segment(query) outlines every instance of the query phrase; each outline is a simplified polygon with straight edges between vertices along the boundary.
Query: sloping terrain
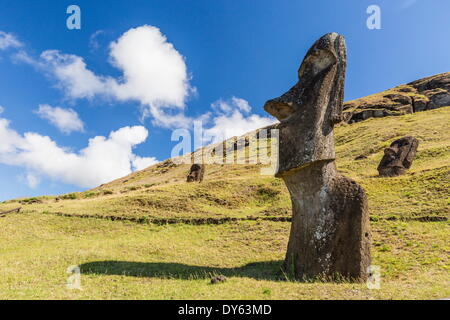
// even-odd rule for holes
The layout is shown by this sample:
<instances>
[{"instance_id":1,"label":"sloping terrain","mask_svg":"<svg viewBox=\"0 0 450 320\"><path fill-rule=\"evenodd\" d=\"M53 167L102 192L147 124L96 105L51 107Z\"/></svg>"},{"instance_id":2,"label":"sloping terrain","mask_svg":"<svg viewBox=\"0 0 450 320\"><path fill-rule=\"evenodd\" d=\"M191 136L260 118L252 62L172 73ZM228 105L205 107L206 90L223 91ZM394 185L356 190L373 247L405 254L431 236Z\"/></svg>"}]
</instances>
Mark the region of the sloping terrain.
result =
<instances>
[{"instance_id":1,"label":"sloping terrain","mask_svg":"<svg viewBox=\"0 0 450 320\"><path fill-rule=\"evenodd\" d=\"M14 298L95 299L311 299L436 299L450 296L449 271L450 159L450 106L396 117L378 118L340 126L335 130L338 170L362 184L368 194L374 240L372 250L373 264L381 267L381 290L369 290L364 284L311 282L305 283L291 281L280 270L289 235L290 199L283 182L273 177L260 175L260 165L207 165L203 183L185 183L189 165L180 165L167 161L88 191L64 195L12 200L0 204L0 212L21 206L23 211L0 217L0 299ZM394 140L410 134L420 140L419 151L411 169L404 176L392 178L378 177L376 169L385 148ZM66 289L67 268L72 265L80 266L82 291ZM216 285L210 285L211 275L226 275L229 281Z\"/></svg>"},{"instance_id":2,"label":"sloping terrain","mask_svg":"<svg viewBox=\"0 0 450 320\"><path fill-rule=\"evenodd\" d=\"M88 191L55 197L45 197L7 201L0 208L11 208L23 205L23 211L32 212L133 218L143 220L167 218L197 219L201 218L290 217L290 198L282 180L260 174L261 165L207 165L203 183L186 183L186 178L189 168L187 164L178 165L169 160ZM342 125L335 130L338 169L343 173L361 183L368 193L373 217L396 217L401 219L436 217L449 217L450 143L450 108L446 107L417 114L368 120L350 125ZM420 143L418 155L412 167L406 175L394 178L379 177L376 169L384 150L392 141L406 135L412 135L419 139ZM354 160L359 156L363 156L361 160Z\"/></svg>"}]
</instances>

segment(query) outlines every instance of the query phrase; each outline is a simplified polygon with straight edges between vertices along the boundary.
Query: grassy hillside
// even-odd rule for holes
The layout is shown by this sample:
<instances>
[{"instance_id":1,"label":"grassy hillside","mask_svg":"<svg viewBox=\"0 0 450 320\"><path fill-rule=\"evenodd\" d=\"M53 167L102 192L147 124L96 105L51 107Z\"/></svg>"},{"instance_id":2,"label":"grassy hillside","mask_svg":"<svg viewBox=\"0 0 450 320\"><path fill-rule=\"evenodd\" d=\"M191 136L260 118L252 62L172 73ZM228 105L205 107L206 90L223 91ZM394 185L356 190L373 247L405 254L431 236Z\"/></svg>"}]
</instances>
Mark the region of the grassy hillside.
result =
<instances>
[{"instance_id":1,"label":"grassy hillside","mask_svg":"<svg viewBox=\"0 0 450 320\"><path fill-rule=\"evenodd\" d=\"M260 165L208 165L203 183L185 183L189 165L177 165L170 161L166 161L89 191L69 194L57 197L45 197L7 201L0 208L11 208L23 205L24 212L51 213L62 213L74 215L93 215L142 219L175 218L224 218L229 217L244 218L248 216L261 217L290 217L290 198L282 180L260 175ZM337 162L340 171L363 185L369 195L372 217L395 217L403 218L448 217L450 200L448 192L450 172L450 107L417 114L369 120L355 124L339 126L336 130ZM411 134L420 140L419 152L413 166L406 175L395 178L380 178L376 169L384 150L393 140ZM354 160L358 156L366 156L361 160Z\"/></svg>"},{"instance_id":2,"label":"grassy hillside","mask_svg":"<svg viewBox=\"0 0 450 320\"><path fill-rule=\"evenodd\" d=\"M23 212L0 217L0 267L3 279L0 283L0 298L160 298L164 299L227 298L233 299L248 298L287 299L312 298L441 298L450 296L449 267L450 161L450 106L439 109L396 117L378 118L339 127L335 130L339 171L361 183L368 193L374 239L373 263L382 269L382 286L380 290L368 290L365 285L345 283L297 283L285 278L279 269L286 247L290 224L290 199L283 182L272 177L260 176L258 165L208 165L203 183L185 183L189 166L164 162L89 191L64 195L12 200L0 204L0 212L21 206ZM421 140L417 157L407 175L394 178L379 178L376 169L384 150L394 139L410 134ZM82 291L65 289L66 270L69 265L80 265L82 272ZM209 285L209 278L215 274L225 274L230 280L220 285ZM164 224L177 221L194 223ZM362 160L354 160L359 156L364 156Z\"/></svg>"}]
</instances>

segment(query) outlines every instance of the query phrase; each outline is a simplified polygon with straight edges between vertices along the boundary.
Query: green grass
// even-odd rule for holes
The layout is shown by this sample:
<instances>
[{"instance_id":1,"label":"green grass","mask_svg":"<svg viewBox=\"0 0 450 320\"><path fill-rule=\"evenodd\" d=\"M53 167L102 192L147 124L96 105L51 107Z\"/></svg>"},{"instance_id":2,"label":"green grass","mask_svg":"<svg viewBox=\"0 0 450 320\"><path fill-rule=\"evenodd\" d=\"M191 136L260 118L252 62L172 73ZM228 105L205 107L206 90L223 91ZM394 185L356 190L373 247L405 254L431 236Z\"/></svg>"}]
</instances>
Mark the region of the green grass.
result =
<instances>
[{"instance_id":1,"label":"green grass","mask_svg":"<svg viewBox=\"0 0 450 320\"><path fill-rule=\"evenodd\" d=\"M286 222L254 221L237 221L216 225L173 224L160 226L147 223L154 218L209 218L290 217L290 198L282 180L259 175L260 165L208 165L203 183L185 183L188 165L159 164L91 190L65 195L12 200L0 204L0 212L22 206L22 212L0 218L0 269L2 273L0 284L0 299L22 298L79 299L325 299L433 299L449 297L449 262L450 152L450 107L405 116L376 119L338 127L335 131L339 170L360 183L368 193L374 241L372 249L373 264L381 266L382 279L381 290L369 290L364 284L315 282L305 283L289 281L279 269L286 249L290 223ZM379 178L376 169L384 149L394 140L405 135L412 135L421 140L417 157L407 175L394 178ZM81 267L82 290L66 289L67 268L73 264ZM77 217L84 216L140 218L139 223ZM210 285L210 277L222 274L228 277L225 283ZM420 222L415 219L437 218L444 221L436 222ZM58 213L69 214L74 217L61 217ZM361 154L367 158L354 161Z\"/></svg>"},{"instance_id":2,"label":"green grass","mask_svg":"<svg viewBox=\"0 0 450 320\"><path fill-rule=\"evenodd\" d=\"M2 248L0 294L0 299L20 298L49 299L248 299L401 299L414 298L435 299L449 296L448 277L448 244L445 240L450 228L447 223L394 222L386 221L373 223L374 234L373 263L380 266L382 274L381 290L369 290L364 284L315 282L307 283L295 282L285 278L280 268L285 250L290 223L276 222L240 222L214 226L208 225L196 226L181 224L162 226L142 225L96 219L66 218L37 214L17 214L3 218L0 244ZM73 264L81 267L81 290L70 290L66 288L67 268ZM216 275L226 275L229 281L211 286L210 279Z\"/></svg>"}]
</instances>

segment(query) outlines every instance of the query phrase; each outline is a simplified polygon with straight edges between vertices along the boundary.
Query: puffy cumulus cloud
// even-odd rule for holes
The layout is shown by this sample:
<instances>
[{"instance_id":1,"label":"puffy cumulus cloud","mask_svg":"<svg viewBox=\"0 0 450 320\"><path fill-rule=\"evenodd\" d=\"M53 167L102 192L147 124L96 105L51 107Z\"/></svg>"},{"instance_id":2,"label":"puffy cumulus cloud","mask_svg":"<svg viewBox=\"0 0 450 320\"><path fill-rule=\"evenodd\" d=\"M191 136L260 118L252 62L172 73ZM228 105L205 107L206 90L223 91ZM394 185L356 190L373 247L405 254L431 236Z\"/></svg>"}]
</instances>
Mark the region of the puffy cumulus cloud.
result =
<instances>
[{"instance_id":1,"label":"puffy cumulus cloud","mask_svg":"<svg viewBox=\"0 0 450 320\"><path fill-rule=\"evenodd\" d=\"M41 53L40 60L34 63L37 66L44 69L58 80L58 84L65 92L65 94L71 98L92 98L96 95L101 94L107 94L111 93L111 87L115 80L95 75L92 71L88 70L83 58L75 55L65 54L60 53L58 50L48 50ZM25 55L25 57L17 56L24 61L30 60L30 58Z\"/></svg>"},{"instance_id":2,"label":"puffy cumulus cloud","mask_svg":"<svg viewBox=\"0 0 450 320\"><path fill-rule=\"evenodd\" d=\"M9 123L8 119L0 118L0 141L2 141L2 143L0 143L0 160L2 157L2 155L12 154L15 150L15 146L19 145L21 143L22 139L22 138L18 133L14 131L9 128Z\"/></svg>"},{"instance_id":3,"label":"puffy cumulus cloud","mask_svg":"<svg viewBox=\"0 0 450 320\"><path fill-rule=\"evenodd\" d=\"M10 48L17 48L23 46L23 45L16 37L9 33L3 32L5 31L0 31L0 50L4 50Z\"/></svg>"},{"instance_id":4,"label":"puffy cumulus cloud","mask_svg":"<svg viewBox=\"0 0 450 320\"><path fill-rule=\"evenodd\" d=\"M57 50L49 50L42 52L39 59L35 60L23 51L19 52L15 55L16 59L33 65L47 72L56 79L59 87L63 89L67 96L74 99L85 98L92 98L96 96L104 96L121 101L136 101L140 103L143 117L152 117L154 124L164 127L187 126L191 120L184 115L185 102L188 97L195 89L190 86L188 73L184 57L180 54L161 32L157 27L145 25L127 31L117 40L110 43L110 62L124 74L120 78L98 75L89 70L83 58L75 55L62 53Z\"/></svg>"},{"instance_id":5,"label":"puffy cumulus cloud","mask_svg":"<svg viewBox=\"0 0 450 320\"><path fill-rule=\"evenodd\" d=\"M30 186L36 185L39 181L37 176L44 175L54 180L86 188L93 187L129 174L135 169L139 169L157 162L156 158L143 158L136 156L133 152L133 147L145 141L148 136L148 131L142 126L125 127L110 133L109 137L98 136L89 140L88 146L78 152L74 152L68 149L59 146L47 136L29 132L22 135L11 129L8 120L0 118L0 141L5 142L0 145L0 163L27 168L27 181Z\"/></svg>"},{"instance_id":6,"label":"puffy cumulus cloud","mask_svg":"<svg viewBox=\"0 0 450 320\"><path fill-rule=\"evenodd\" d=\"M41 104L35 112L37 114L42 118L48 120L52 124L56 126L61 132L68 134L75 131L82 132L84 131L84 125L83 121L79 118L78 114L72 109L66 109L58 107L53 107L47 104Z\"/></svg>"},{"instance_id":7,"label":"puffy cumulus cloud","mask_svg":"<svg viewBox=\"0 0 450 320\"><path fill-rule=\"evenodd\" d=\"M167 42L166 36L162 35L159 29L151 26L144 26L127 31L118 41L114 42L110 45L111 50L110 54L114 65L123 70L124 76L124 81L115 89L118 97L122 99L134 99L142 102L143 104L161 106L168 105L183 108L186 97L189 91L188 78L186 65L184 59L171 43Z\"/></svg>"},{"instance_id":8,"label":"puffy cumulus cloud","mask_svg":"<svg viewBox=\"0 0 450 320\"><path fill-rule=\"evenodd\" d=\"M208 121L211 125L204 131L208 141L214 142L218 142L235 136L239 136L262 127L267 126L276 122L276 120L270 117L263 117L256 114L252 114L250 104L245 100L237 97L233 97L228 100L218 100L212 104L213 113L209 114Z\"/></svg>"}]
</instances>

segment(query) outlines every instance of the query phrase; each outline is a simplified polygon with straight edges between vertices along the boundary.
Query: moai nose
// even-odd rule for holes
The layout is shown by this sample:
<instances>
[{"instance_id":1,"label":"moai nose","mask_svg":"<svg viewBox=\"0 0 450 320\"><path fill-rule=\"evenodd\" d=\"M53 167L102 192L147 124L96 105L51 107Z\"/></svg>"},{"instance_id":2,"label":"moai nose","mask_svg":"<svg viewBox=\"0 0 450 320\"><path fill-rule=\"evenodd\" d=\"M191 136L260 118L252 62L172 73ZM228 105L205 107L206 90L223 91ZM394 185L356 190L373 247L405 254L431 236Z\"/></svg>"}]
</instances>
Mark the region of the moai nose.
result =
<instances>
[{"instance_id":1,"label":"moai nose","mask_svg":"<svg viewBox=\"0 0 450 320\"><path fill-rule=\"evenodd\" d=\"M291 102L287 102L283 101L279 98L278 98L267 101L264 106L264 110L270 114L275 117L280 121L285 119L292 115L295 111L295 108L293 103Z\"/></svg>"}]
</instances>

